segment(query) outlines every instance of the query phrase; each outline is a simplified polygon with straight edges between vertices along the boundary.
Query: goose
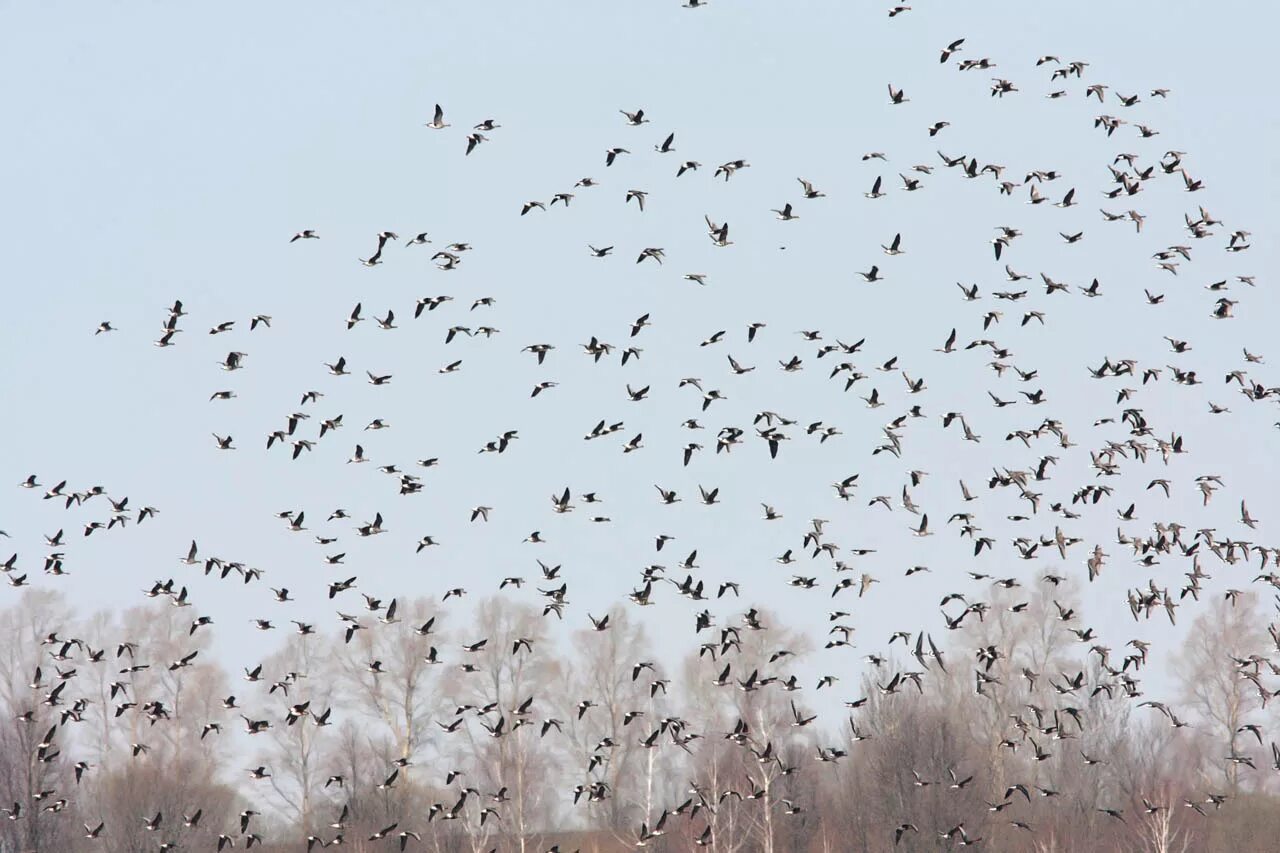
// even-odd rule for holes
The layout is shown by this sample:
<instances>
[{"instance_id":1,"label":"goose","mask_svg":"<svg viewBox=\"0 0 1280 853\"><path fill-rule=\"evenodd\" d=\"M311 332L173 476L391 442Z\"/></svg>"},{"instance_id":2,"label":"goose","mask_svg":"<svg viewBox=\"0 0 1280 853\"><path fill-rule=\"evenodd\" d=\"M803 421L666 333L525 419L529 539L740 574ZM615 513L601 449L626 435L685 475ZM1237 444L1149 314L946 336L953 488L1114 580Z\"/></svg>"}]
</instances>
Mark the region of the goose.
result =
<instances>
[{"instance_id":1,"label":"goose","mask_svg":"<svg viewBox=\"0 0 1280 853\"><path fill-rule=\"evenodd\" d=\"M444 111L439 103L435 104L433 119L424 126L437 130L443 129L452 126L444 120Z\"/></svg>"},{"instance_id":2,"label":"goose","mask_svg":"<svg viewBox=\"0 0 1280 853\"><path fill-rule=\"evenodd\" d=\"M825 197L825 193L816 190L811 182L803 178L797 178L797 181L801 184L804 198L808 200Z\"/></svg>"},{"instance_id":3,"label":"goose","mask_svg":"<svg viewBox=\"0 0 1280 853\"><path fill-rule=\"evenodd\" d=\"M218 363L223 370L228 371L235 371L243 368L242 360L247 357L246 353L233 351L228 353L224 360Z\"/></svg>"},{"instance_id":4,"label":"goose","mask_svg":"<svg viewBox=\"0 0 1280 853\"><path fill-rule=\"evenodd\" d=\"M946 47L942 49L939 63L944 65L953 54L962 50L962 46L966 40L965 38L960 38L949 43Z\"/></svg>"},{"instance_id":5,"label":"goose","mask_svg":"<svg viewBox=\"0 0 1280 853\"><path fill-rule=\"evenodd\" d=\"M732 244L732 241L728 240L728 231L729 227L728 223L718 224L712 221L708 216L704 216L708 226L710 239L718 247L724 247Z\"/></svg>"},{"instance_id":6,"label":"goose","mask_svg":"<svg viewBox=\"0 0 1280 853\"><path fill-rule=\"evenodd\" d=\"M727 162L717 167L712 177L718 177L723 174L726 182L738 171L745 168L749 168L750 164L744 160L740 159Z\"/></svg>"}]
</instances>

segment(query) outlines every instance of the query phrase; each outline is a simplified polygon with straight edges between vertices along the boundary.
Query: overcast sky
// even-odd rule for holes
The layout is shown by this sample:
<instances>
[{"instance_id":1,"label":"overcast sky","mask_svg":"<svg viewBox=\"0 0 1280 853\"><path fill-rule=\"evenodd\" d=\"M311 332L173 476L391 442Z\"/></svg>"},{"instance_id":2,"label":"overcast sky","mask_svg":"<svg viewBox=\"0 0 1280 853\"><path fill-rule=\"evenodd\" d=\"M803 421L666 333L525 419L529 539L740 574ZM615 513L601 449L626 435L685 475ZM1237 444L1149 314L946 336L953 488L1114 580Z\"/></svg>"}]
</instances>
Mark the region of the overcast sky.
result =
<instances>
[{"instance_id":1,"label":"overcast sky","mask_svg":"<svg viewBox=\"0 0 1280 853\"><path fill-rule=\"evenodd\" d=\"M1084 621L1117 648L1130 636L1174 640L1164 623L1131 625L1122 592L1154 575L1176 587L1180 568L1137 568L1115 541L1116 509L1138 501L1135 535L1169 520L1240 537L1239 500L1247 496L1263 542L1279 515L1274 402L1251 404L1221 377L1243 364L1242 345L1276 359L1273 230L1279 194L1269 38L1256 3L1062 4L1043 14L1016 2L926 3L890 21L886 4L720 0L692 11L674 2L564 3L154 4L11 4L0 39L0 73L9 81L0 232L7 245L1 338L2 479L93 486L162 511L154 522L82 538L81 524L108 516L100 501L69 512L33 492L0 488L0 523L36 585L60 586L83 608L133 606L153 580L175 577L219 624L215 648L233 670L264 654L248 616L330 622L325 584L348 573L379 597L437 594L454 585L488 595L505 575L537 576L536 558L563 565L571 596L565 632L622 600L646 564L673 564L695 547L707 586L738 579L744 596L707 605L725 622L753 602L824 639L833 576L827 561L774 564L818 516L841 548L876 548L856 565L883 580L861 603L845 592L860 654L882 651L892 630L944 630L935 605L945 591L986 594L965 569L1033 580L1047 567L1082 577L1087 549L1100 542L1113 557L1105 577L1088 590ZM1181 388L1166 374L1134 397L1161 438L1178 431L1192 452L1169 464L1126 465L1113 498L1076 521L1005 519L1028 509L1015 490L986 491L992 467L1029 468L1046 452L1062 459L1040 491L1048 504L1095 480L1088 451L1127 436L1123 424L1094 428L1129 381L1089 379L1104 357L1198 369L1205 385ZM999 196L990 177L972 181L942 167L937 151L1007 166L1010 181L1035 168L1062 174L1042 189L1056 201L1073 186L1080 205L1063 210ZM1134 200L1104 200L1113 156L1132 151L1145 167L1172 148L1208 189L1189 196L1175 177L1151 181ZM641 616L668 656L691 651L694 605L668 590ZM194 537L203 551L265 569L267 583L248 588L203 577L176 562ZM296 462L264 440L296 410L312 414L298 434L313 439L320 419L343 413L345 426ZM869 376L848 393L799 330L865 346L852 360ZM958 478L982 498L971 508L1000 546L977 562L946 517L960 509ZM1083 541L1065 561L1016 561L1009 540L1051 532L1055 521ZM988 350L937 354L953 326L961 343L994 336L1037 381L994 376ZM799 421L775 461L752 432L751 417L767 409ZM905 427L903 459L871 454L885 424L918 402L929 417ZM915 539L897 499L909 468L930 473L912 493L938 535ZM1004 440L1047 416L1063 420L1077 448ZM41 535L67 528L67 579L40 576ZM1024 230L1005 260L1037 280L1011 285L990 252L997 224ZM1209 282L1256 273L1257 288L1231 283L1237 319L1214 322ZM593 362L578 347L591 337L644 349L638 363ZM851 699L859 667L840 650L818 654L802 672L839 674ZM998 68L963 72L937 61L940 47L965 36L965 58L992 57ZM1213 239L1192 241L1181 226L1198 201L1224 222ZM564 488L600 494L605 503L554 516L547 496ZM1044 53L1090 62L1083 80L1050 83ZM1194 241L1196 254L1175 276L1156 268L1151 253ZM474 244L457 271L437 271L429 253L455 240ZM425 493L403 498L376 463L421 473ZM152 346L175 298L188 310L174 348ZM1143 98L1134 108L1084 98L1094 81ZM394 309L399 330L343 323L357 301L369 317ZM983 442L973 445L939 423L942 412L962 411ZM1050 402L995 410L986 391L1007 399L1040 387ZM921 162L936 168L919 193L902 192L899 176ZM399 232L378 268L361 267L381 229ZM573 204L519 216L523 202L575 191ZM1226 487L1203 509L1192 479L1220 473ZM1142 210L1147 226L1102 222L1098 207ZM468 128L489 117L503 125L464 157ZM747 429L745 445L714 455L716 428ZM390 534L357 540L351 527L379 511ZM451 325L498 327L499 335L443 342ZM626 422L622 434L586 443L581 439L599 419ZM900 375L873 369L890 358L929 389L911 397ZM703 216L731 224L732 247L707 240ZM476 451L507 428L521 435L503 456ZM309 533L290 534L274 512L305 509ZM1225 233L1253 230L1255 248L1228 256ZM856 500L840 503L829 483L860 473ZM687 376L728 397L704 412ZM415 300L445 293L455 301L413 320ZM727 181L713 179L714 166L741 157L752 164ZM1129 120L1110 140L1092 123L1102 112ZM821 420L843 432L820 445L802 426ZM217 365L231 349L248 353L243 371L226 374ZM521 347L545 341L558 347L541 367ZM786 586L792 571L821 578L812 592ZM720 487L723 505L699 506L697 486ZM1029 287L1019 304L995 303L991 291ZM810 178L828 197L803 201L796 177ZM1144 487L1162 475L1176 482L1170 501ZM988 95L995 74L1021 89L1001 99ZM335 379L322 366L342 355L355 375ZM666 249L665 265L633 261L649 245ZM978 283L984 300L964 303L954 282ZM887 259L879 248L900 231L905 255ZM296 591L287 616L266 586ZM648 401L629 402L624 384L653 386ZM630 128L618 111L640 108L652 122ZM706 449L683 469L679 449L692 440ZM644 213L622 199L629 188L649 192ZM682 504L661 506L654 484L679 491ZM648 311L653 325L629 341L629 322ZM875 263L887 279L871 286L854 275ZM780 223L770 211L790 201L802 218ZM1046 297L1039 272L1074 287ZM1075 291L1097 276L1104 296L1090 301ZM495 507L488 525L467 521L477 504ZM438 101L452 128L425 128ZM887 405L871 411L858 399L876 387ZM412 544L427 533L443 544L416 556ZM1046 324L1018 325L1026 308L1045 311ZM218 452L212 434L233 435L238 452ZM358 441L375 464L345 465ZM1165 335L1191 342L1191 353L1171 355ZM909 103L889 106L886 84L905 89ZM385 388L366 384L364 370L395 376ZM624 456L621 443L641 431L645 448ZM984 335L980 317L996 308L1004 320ZM1250 370L1264 384L1279 384L1269 363ZM617 246L614 257L593 259L586 244ZM659 531L678 537L660 556L652 548ZM744 328L754 320L769 324L749 346ZM247 330L256 313L272 316L271 329ZM1246 583L1236 567L1211 588ZM889 196L862 197L880 174ZM530 388L547 379L561 385L531 400ZM757 370L731 376L726 354ZM320 531L341 539L326 550L309 538ZM1147 306L1142 289L1168 294L1162 306ZM324 399L300 409L299 395L314 388ZM236 330L211 338L208 328L230 319ZM678 426L691 416L709 428L694 434ZM784 518L763 522L761 503L772 504ZM674 130L675 154L653 151ZM606 169L606 148L631 150ZM322 239L288 244L305 227ZM404 248L422 230L433 246ZM347 570L322 562L345 550ZM892 494L893 512L866 502ZM675 178L686 158L704 168ZM354 520L324 523L341 506ZM779 370L795 354L804 371ZM681 278L705 272L705 289ZM1138 121L1160 132L1140 140ZM362 432L377 417L392 428Z\"/></svg>"}]
</instances>

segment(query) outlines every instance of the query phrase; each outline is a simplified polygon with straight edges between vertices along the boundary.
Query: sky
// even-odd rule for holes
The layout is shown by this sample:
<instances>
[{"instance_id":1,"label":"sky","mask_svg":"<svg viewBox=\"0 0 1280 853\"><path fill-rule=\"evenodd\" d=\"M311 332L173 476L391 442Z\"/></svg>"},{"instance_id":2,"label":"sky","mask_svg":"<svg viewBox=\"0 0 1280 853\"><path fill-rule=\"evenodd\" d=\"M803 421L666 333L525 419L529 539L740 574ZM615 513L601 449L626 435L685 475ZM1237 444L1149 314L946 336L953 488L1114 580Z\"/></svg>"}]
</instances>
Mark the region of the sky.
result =
<instances>
[{"instance_id":1,"label":"sky","mask_svg":"<svg viewBox=\"0 0 1280 853\"><path fill-rule=\"evenodd\" d=\"M1083 539L1063 568L1077 577L1094 542L1111 552L1113 568L1086 593L1086 620L1117 648L1131 636L1174 642L1163 623L1130 624L1123 591L1151 577L1115 545L1116 508L1138 501L1137 534L1170 519L1242 537L1237 504L1247 497L1263 542L1277 519L1274 402L1250 404L1220 377L1243 365L1241 346L1269 356L1278 306L1272 287L1280 114L1269 108L1271 11L1246 3L1072 4L1034 15L1020 2L926 3L890 21L883 3L718 1L691 11L673 0L603 4L567 0L553 4L94 4L9 4L0 44L9 125L1 168L6 310L0 323L1 483L96 485L162 512L142 527L81 537L80 524L107 516L105 503L66 513L28 490L0 487L0 525L36 585L60 586L81 609L132 607L154 580L175 577L219 624L214 649L233 671L263 655L248 617L329 621L326 583L353 574L371 595L410 597L465 585L477 599L509 575L537 576L536 558L563 564L571 595L565 633L624 599L644 565L675 562L696 547L706 584L738 579L744 599L707 604L724 621L756 602L823 642L832 576L825 562L773 563L820 516L840 546L877 549L857 564L882 581L861 603L844 593L860 654L882 651L891 631L942 626L934 605L945 591L975 589L964 570L1031 578L1058 561L1011 562L1010 539L1052 531L1046 512L1024 525L1003 519L1026 508L1013 491L986 492L991 467L1030 467L1045 452L1061 456L1046 501L1094 481L1088 450L1125 436L1122 426L1094 428L1124 382L1088 378L1105 357L1197 368L1206 384L1188 389L1163 379L1134 398L1160 435L1181 432L1193 453L1116 477L1114 500L1063 527ZM1174 178L1152 181L1132 203L1150 217L1143 233L1100 218L1109 161L1126 151L1148 165L1173 148L1207 190L1188 196ZM1078 207L1030 206L942 167L936 151L1007 165L1011 181L1036 168L1062 173L1043 190L1055 200L1076 186ZM670 662L692 649L693 604L667 592L640 615ZM1174 276L1156 269L1150 254L1188 239L1180 223L1199 201L1225 223ZM1024 230L1005 258L1018 271L1083 286L1097 276L1105 296L1045 295L1037 281L1011 285L990 253L997 224ZM946 517L960 508L959 479L967 481L1001 556L975 562ZM264 437L302 409L310 439L322 418L343 413L345 427L294 463ZM176 562L194 538L202 551L266 570L257 588L200 578ZM865 346L853 360L868 377L846 395L798 329ZM995 377L980 352L934 353L955 326L961 342L995 336L1039 382ZM411 498L371 465L344 464L358 441L375 465L441 457ZM750 432L752 416L768 409L799 421L776 461ZM1077 448L1009 443L1003 436L1049 416L1064 420ZM930 417L904 430L904 459L871 455L887 422L918 401ZM912 493L938 535L915 539L897 499L908 468L930 474ZM1256 273L1258 287L1231 286L1237 318L1211 321L1210 281ZM67 578L40 577L41 535L67 528ZM591 337L644 349L638 363L592 362L578 347ZM610 524L591 524L592 506L553 516L548 495L597 491ZM851 699L860 667L850 656L825 653L800 671L839 674ZM999 68L962 73L937 59L941 46L965 36L964 58L992 57ZM1050 86L1045 54L1089 61L1084 79ZM273 516L304 509L310 530L343 537L329 552ZM174 348L152 346L175 298L189 311ZM475 245L455 272L437 271L428 255L454 240ZM1093 81L1144 99L1132 109L1083 97ZM983 441L972 445L938 423L943 411L962 411ZM1006 398L1042 386L1050 403L994 409L986 391ZM748 441L729 456L713 454L718 426L746 428ZM919 193L902 192L897 174L920 162L936 167ZM357 301L368 318L394 308L398 330L343 322ZM376 269L360 266L384 228L401 234ZM730 222L733 246L718 249L706 239L703 217ZM490 117L503 126L465 157L468 127ZM524 201L574 191L572 205L519 215ZM1192 477L1221 474L1225 488L1203 509ZM873 369L892 357L929 390L913 398L899 375ZM350 528L381 511L389 534L357 541ZM1234 257L1221 249L1232 229L1252 230L1255 247ZM498 327L499 335L443 342L450 325ZM827 484L857 472L858 500L841 504ZM521 436L503 456L475 452L507 428ZM703 414L690 375L728 397ZM599 419L627 423L620 436L582 442ZM1131 121L1109 140L1091 125L1100 112ZM455 300L414 321L414 300L444 293ZM844 433L821 445L801 427L821 419ZM712 178L715 165L742 157L752 164L727 182ZM265 586L288 586L299 599L285 617ZM1176 481L1168 502L1143 489L1157 475ZM544 341L558 347L540 368L522 347ZM785 586L793 570L822 580L813 592ZM697 485L721 488L722 506L697 505ZM990 292L1029 286L1019 304L995 303ZM218 369L228 350L247 352L244 371ZM342 355L356 375L335 379L322 366ZM989 97L993 75L1013 80L1019 93ZM633 262L645 246L664 247L666 264ZM984 300L965 304L954 283L979 283ZM827 198L801 200L797 176L813 181ZM652 485L677 489L684 502L663 507ZM1024 306L1046 312L1046 323L1018 327ZM887 259L879 248L898 232L906 254ZM618 111L640 108L652 122L630 128ZM679 452L692 439L706 448L684 469ZM649 193L644 213L622 199L633 187ZM854 274L875 263L887 280L868 285ZM648 401L629 402L624 384L653 387ZM871 411L858 398L875 386L887 405ZM790 201L801 218L780 223L770 211ZM1003 309L1003 322L984 336L981 314ZM653 325L628 341L630 321L647 312ZM412 543L428 533L443 545L415 556ZM213 434L233 434L238 452L217 452ZM467 521L478 504L495 507L488 525ZM1192 342L1191 353L1172 355L1163 335ZM1181 582L1176 562L1155 575L1163 586ZM438 102L452 127L424 128ZM364 370L395 376L385 388L364 383ZM624 456L620 444L640 431L645 449ZM891 107L885 85L905 89L910 102ZM678 537L660 556L651 544L659 531ZM603 152L617 145L632 152L606 168ZM586 244L618 247L608 259L591 258ZM346 570L322 562L333 550L347 551ZM894 512L865 504L879 494L894 496ZM1250 369L1263 384L1277 384L1269 364ZM725 355L758 369L731 376ZM880 174L889 196L862 197ZM1142 289L1168 294L1162 306L1147 306ZM689 416L709 426L696 435L678 427ZM547 379L560 385L532 400L529 389ZM211 338L205 330L230 319L236 330ZM257 313L273 317L270 329L247 330ZM299 395L314 388L325 398L301 409ZM676 152L652 150L672 130ZM403 246L426 230L431 248ZM745 326L769 324L749 346ZM288 243L304 227L322 239ZM323 522L340 506L354 521ZM674 177L686 158L704 168ZM1137 139L1139 120L1161 135ZM803 372L777 367L799 354ZM680 276L705 272L705 289ZM762 502L784 517L763 522ZM392 428L362 432L377 417Z\"/></svg>"}]
</instances>

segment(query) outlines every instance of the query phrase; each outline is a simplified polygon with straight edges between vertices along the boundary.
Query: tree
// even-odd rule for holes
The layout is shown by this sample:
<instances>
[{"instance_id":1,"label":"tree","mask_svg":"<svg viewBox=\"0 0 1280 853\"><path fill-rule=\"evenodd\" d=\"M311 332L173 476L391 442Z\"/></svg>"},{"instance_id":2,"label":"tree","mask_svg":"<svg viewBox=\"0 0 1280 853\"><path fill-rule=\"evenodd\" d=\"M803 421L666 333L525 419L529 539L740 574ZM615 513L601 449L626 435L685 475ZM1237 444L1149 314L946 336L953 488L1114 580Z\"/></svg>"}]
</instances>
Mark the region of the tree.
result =
<instances>
[{"instance_id":1,"label":"tree","mask_svg":"<svg viewBox=\"0 0 1280 853\"><path fill-rule=\"evenodd\" d=\"M69 821L64 818L77 812L70 804L71 773L62 749L70 749L65 731L57 736L57 744L42 751L46 759L53 753L53 760L42 760L38 744L61 719L57 708L72 704L72 698L59 698L60 693L72 694L75 666L60 668L54 660L47 660L44 650L54 645L50 638L59 637L57 651L74 635L70 633L72 612L59 592L30 589L25 591L17 605L0 612L0 637L7 638L0 653L0 704L5 722L0 728L0 789L22 808L23 820L0 821L0 849L20 850L67 849L70 844Z\"/></svg>"},{"instance_id":2,"label":"tree","mask_svg":"<svg viewBox=\"0 0 1280 853\"><path fill-rule=\"evenodd\" d=\"M541 848L540 835L554 817L554 803L548 781L556 776L559 766L550 744L541 736L539 713L550 712L554 700L545 693L559 679L559 667L547 634L544 619L534 607L513 603L502 597L489 597L478 604L475 615L476 632L488 640L483 648L468 656L479 671L456 676L457 694L469 705L493 710L483 715L488 728L463 725L453 737L466 745L450 752L457 763L467 767L473 785L480 785L481 794L469 802L468 834L477 850L495 833L505 834L520 852ZM483 822L479 815L485 806L494 809Z\"/></svg>"},{"instance_id":3,"label":"tree","mask_svg":"<svg viewBox=\"0 0 1280 853\"><path fill-rule=\"evenodd\" d=\"M660 817L658 803L669 800L670 786L663 784L664 753L676 749L668 713L667 684L660 663L655 660L643 626L632 620L627 611L619 607L609 610L607 630L581 629L573 633L573 647L581 652L581 660L567 672L569 677L560 693L559 716L565 720L573 750L571 765L584 785L602 782L608 786L609 797L592 805L601 825L618 839L633 843L641 822L651 825ZM593 706L582 712L577 703L589 700Z\"/></svg>"},{"instance_id":4,"label":"tree","mask_svg":"<svg viewBox=\"0 0 1280 853\"><path fill-rule=\"evenodd\" d=\"M362 710L380 723L396 757L410 760L427 742L434 713L447 705L446 692L433 689L438 683L437 668L427 661L428 652L435 641L443 644L443 636L436 639L417 630L438 613L434 599L421 598L401 603L397 620L393 624L370 623L355 631L352 640L341 645L334 656L340 687L339 696L345 706Z\"/></svg>"},{"instance_id":5,"label":"tree","mask_svg":"<svg viewBox=\"0 0 1280 853\"><path fill-rule=\"evenodd\" d=\"M1230 758L1249 751L1249 745L1240 728L1252 715L1263 707L1261 685L1257 682L1266 644L1256 593L1247 592L1231 598L1215 599L1206 611L1193 621L1174 663L1185 696L1206 730L1220 744L1220 754L1208 757L1219 769L1221 777L1233 797L1240 791L1241 764Z\"/></svg>"},{"instance_id":6,"label":"tree","mask_svg":"<svg viewBox=\"0 0 1280 853\"><path fill-rule=\"evenodd\" d=\"M701 786L709 777L745 780L746 790L729 795L733 804L721 799L721 813L727 804L730 813L716 815L712 835L719 835L725 846L717 849L742 849L738 844L773 853L779 842L777 808L784 799L791 799L792 773L816 748L803 730L792 726L794 719L790 698L794 691L779 689L790 681L781 671L808 653L807 638L778 624L772 614L754 606L742 617L742 624L721 627L718 643L709 643L700 657L685 669L694 683L713 683L716 689L696 708L699 724L720 730L706 733L710 739L730 735L725 742L735 747L722 753L712 749L710 757L700 750L695 763L695 778ZM806 820L797 813L785 816L791 823L788 833ZM719 825L723 817L729 831L721 833ZM728 679L720 679L726 665L730 666ZM791 849L798 839L790 837L785 849Z\"/></svg>"},{"instance_id":7,"label":"tree","mask_svg":"<svg viewBox=\"0 0 1280 853\"><path fill-rule=\"evenodd\" d=\"M283 707L271 715L272 728L268 732L268 742L258 751L258 760L272 768L271 789L289 822L299 834L309 835L319 829L314 815L317 804L324 801L324 784L329 776L324 769L328 759L325 749L325 733L333 731L332 715L341 713L340 709L335 710L333 700L335 689L327 661L332 659L331 644L325 639L295 632L290 638L285 647L263 663L270 672L295 672L304 676L303 680L295 681L294 694L287 697ZM292 709L304 706L305 714L292 713Z\"/></svg>"}]
</instances>

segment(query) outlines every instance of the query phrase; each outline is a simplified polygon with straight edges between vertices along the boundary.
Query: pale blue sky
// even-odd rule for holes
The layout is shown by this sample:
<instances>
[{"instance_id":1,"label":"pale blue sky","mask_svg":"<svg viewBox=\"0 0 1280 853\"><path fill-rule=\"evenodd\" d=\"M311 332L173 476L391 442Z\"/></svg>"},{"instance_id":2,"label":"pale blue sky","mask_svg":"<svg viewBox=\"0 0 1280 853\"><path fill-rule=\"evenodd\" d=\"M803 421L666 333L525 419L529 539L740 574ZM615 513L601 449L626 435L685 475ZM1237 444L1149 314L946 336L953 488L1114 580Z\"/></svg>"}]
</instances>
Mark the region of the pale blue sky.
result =
<instances>
[{"instance_id":1,"label":"pale blue sky","mask_svg":"<svg viewBox=\"0 0 1280 853\"><path fill-rule=\"evenodd\" d=\"M1021 527L1001 519L1025 508L1013 492L985 493L991 466L1029 467L1050 443L1026 450L1001 438L1046 416L1064 419L1076 443L1043 490L1053 500L1092 480L1087 451L1123 429L1092 430L1123 383L1090 381L1084 367L1108 357L1196 367L1207 383L1191 390L1163 381L1135 398L1159 433L1183 432L1192 455L1119 478L1115 500L1064 528L1085 540L1067 566L1075 574L1095 541L1113 554L1111 571L1089 594L1086 619L1117 647L1130 636L1170 637L1159 623L1131 628L1121 591L1146 579L1115 544L1115 508L1139 500L1140 532L1155 518L1214 525L1233 536L1242 495L1266 531L1275 518L1274 403L1250 404L1221 382L1246 345L1275 359L1272 233L1279 192L1269 42L1274 16L1257 3L1089 3L1033 13L1024 3L929 4L889 22L886 4L725 0L691 11L674 2L549 4L223 4L216 9L168 4L8 4L0 44L9 126L0 171L0 231L7 244L1 480L97 485L163 512L141 528L81 538L82 523L106 516L104 503L67 514L19 488L0 489L0 520L36 584L60 584L85 608L130 606L154 579L176 576L221 624L215 642L232 669L257 659L261 636L235 624L247 614L330 622L321 547L285 531L273 511L303 508L312 529L336 529L363 590L386 597L436 593L458 584L488 594L506 574L536 575L535 557L565 564L572 599L566 629L619 601L648 562L673 563L697 546L709 587L727 576L743 581L744 604L766 602L793 624L810 618L821 645L832 575L824 562L789 567L821 578L822 590L791 590L772 558L796 544L814 515L841 546L879 548L864 567L884 581L865 601L837 600L855 614L859 654L881 650L891 630L942 627L933 608L942 592L969 588L967 546L942 524L959 507L957 476L982 493L983 526L1003 547L978 568L1031 578L1042 565L1007 562L1009 538L1052 531L1048 516ZM1172 178L1152 182L1132 203L1150 217L1140 238L1127 223L1104 224L1106 161L1127 150L1148 164L1173 147L1208 190L1188 196ZM1046 195L1077 187L1078 208L1031 207L941 167L934 149L1007 165L1014 181L1033 167L1063 172ZM729 456L713 456L715 427L749 424L762 408L844 430L824 446L798 428L774 464L755 438ZM989 297L1008 285L987 244L999 223L1026 231L1006 258L1015 269L1081 285L1098 276L1104 298L1042 293L1010 307ZM1044 382L997 380L977 353L935 354L953 324L967 343L992 307L1007 314L993 335ZM312 438L320 418L344 413L346 427L296 463L262 445L310 388L326 393L301 432ZM383 267L361 268L380 229L475 244L459 271L439 273L421 247L388 246ZM1175 278L1154 268L1150 253L1187 239L1180 220L1199 201L1225 222ZM845 396L796 329L868 344L854 362L871 377ZM175 561L194 537L203 551L265 568L267 583L252 588L195 578ZM398 498L392 478L344 462L358 440L376 464L442 456L422 495ZM914 516L865 507L872 495L898 495L909 467L932 474L913 494L940 535L920 541L905 534ZM592 363L577 348L592 335L626 346L629 321L651 311L638 364ZM667 591L645 622L687 650L695 606ZM882 425L918 401L931 417L906 429L904 460L870 456ZM611 525L589 525L590 508L552 517L546 496L565 487L602 494ZM1051 101L1043 52L1092 63L1064 100ZM1239 319L1214 323L1207 282L1253 272L1259 287L1232 286ZM40 536L67 529L69 579L39 577ZM565 209L519 217L522 202L569 190L585 175L601 181ZM963 35L968 58L993 57L998 69L962 73L937 61L939 47ZM381 510L391 535L356 541L348 523L322 524L336 506L363 520ZM151 346L174 298L190 311L174 349ZM986 396L1044 386L1051 403L995 411ZM695 436L708 450L681 470L682 419L697 415L712 429ZM1108 141L1091 120L1104 111L1160 130L1148 141L1127 126ZM357 300L371 317L395 309L399 331L342 325ZM1145 97L1134 109L1083 98L1091 81ZM698 376L730 398L704 415L681 376ZM896 175L921 162L939 167L920 194L899 193ZM930 391L909 400L900 376L872 370L894 354ZM503 124L473 156L463 157L467 127L490 116ZM856 693L852 659L826 653L804 671L839 673ZM963 410L983 444L940 430L937 414ZM1228 486L1201 512L1192 477L1219 472ZM731 223L735 246L717 250L704 237L703 214ZM627 421L623 435L585 444L580 438L599 418ZM499 336L442 343L452 324L498 326ZM841 505L826 484L860 471L860 500ZM1228 257L1222 236L1237 227L1254 231L1255 249ZM501 458L474 451L509 427L522 438ZM711 179L715 164L741 156L753 164L727 184ZM414 322L414 299L440 293L457 300ZM1179 481L1169 504L1141 490L1156 475ZM215 365L231 349L248 352L245 371L225 375ZM265 587L287 585L299 596L285 617ZM520 347L544 340L558 347L541 369ZM724 506L697 506L697 484L722 487ZM1023 305L1047 311L1048 326L1017 328ZM1001 100L986 94L995 73L1023 89ZM666 266L632 262L643 246L666 247ZM357 375L335 380L321 366L343 354ZM962 303L954 281L979 282L985 301ZM795 177L811 178L829 197L803 202ZM438 132L423 127L437 101L454 127ZM878 247L901 230L907 255L886 259ZM623 383L654 386L649 402L628 403ZM209 432L234 434L239 453L217 453ZM744 378L727 375L726 353L759 368ZM853 276L876 262L889 280L872 287ZM430 532L445 545L415 558L411 543ZM617 110L640 107L653 123L628 128ZM768 210L791 200L803 218L782 224ZM685 503L661 507L653 483L679 490ZM489 526L467 523L469 506L495 506ZM631 187L650 192L646 213L622 202ZM679 538L655 561L651 537L661 530ZM856 398L875 386L888 404L871 412ZM641 430L647 448L624 458L619 444ZM861 195L882 174L890 196L872 203ZM389 388L365 385L363 370L396 374ZM1169 355L1164 334L1191 341L1193 353ZM911 103L889 107L887 83L906 89ZM618 246L609 260L589 258L585 244ZM759 502L775 504L784 520L760 523ZM754 319L770 325L750 347L743 330ZM706 168L675 180L676 165L689 157ZM798 353L805 371L783 375L776 365ZM543 378L562 385L532 401L528 390ZM254 313L273 315L272 329L247 332ZM1142 288L1169 294L1165 306L1145 306ZM1064 247L1056 232L1085 230L1084 243ZM287 244L301 228L318 229L321 241ZM236 319L235 333L209 338L208 327ZM705 290L679 278L683 272L708 273ZM1232 406L1232 415L1209 416L1207 399ZM924 130L937 119L953 123L933 141ZM605 169L607 147L634 152ZM652 151L674 129L676 154ZM466 310L481 295L498 299L494 309ZM221 388L237 390L235 401L207 402ZM1146 97L1158 85L1173 90L1167 102ZM376 416L393 429L360 432ZM549 545L520 543L539 528ZM727 620L738 602L710 605ZM722 328L725 344L696 346ZM459 375L435 374L460 357ZM1269 365L1251 374L1277 385ZM918 563L935 574L903 578ZM94 337L104 319L120 331Z\"/></svg>"}]
</instances>

